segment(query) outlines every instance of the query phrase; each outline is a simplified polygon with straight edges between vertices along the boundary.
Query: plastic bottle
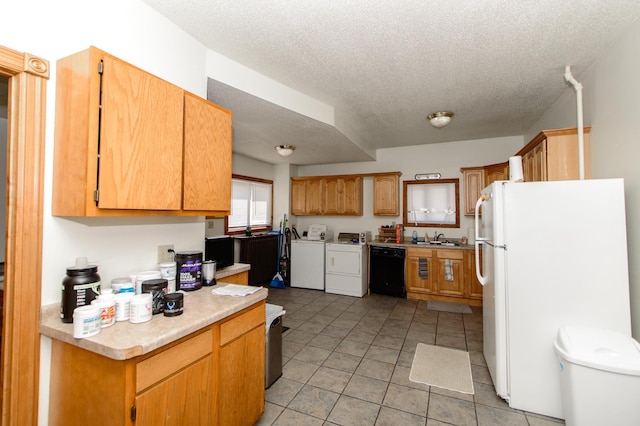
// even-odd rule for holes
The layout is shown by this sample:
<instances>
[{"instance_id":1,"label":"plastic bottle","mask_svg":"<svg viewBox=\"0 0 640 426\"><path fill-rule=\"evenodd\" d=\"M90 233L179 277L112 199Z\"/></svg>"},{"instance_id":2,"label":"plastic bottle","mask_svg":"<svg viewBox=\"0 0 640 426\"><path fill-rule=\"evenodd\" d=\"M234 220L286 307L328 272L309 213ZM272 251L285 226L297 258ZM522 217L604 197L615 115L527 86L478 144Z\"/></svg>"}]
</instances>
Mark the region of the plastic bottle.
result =
<instances>
[{"instance_id":1,"label":"plastic bottle","mask_svg":"<svg viewBox=\"0 0 640 426\"><path fill-rule=\"evenodd\" d=\"M400 224L397 224L396 227L396 243L398 243L398 244L402 242L402 228Z\"/></svg>"}]
</instances>

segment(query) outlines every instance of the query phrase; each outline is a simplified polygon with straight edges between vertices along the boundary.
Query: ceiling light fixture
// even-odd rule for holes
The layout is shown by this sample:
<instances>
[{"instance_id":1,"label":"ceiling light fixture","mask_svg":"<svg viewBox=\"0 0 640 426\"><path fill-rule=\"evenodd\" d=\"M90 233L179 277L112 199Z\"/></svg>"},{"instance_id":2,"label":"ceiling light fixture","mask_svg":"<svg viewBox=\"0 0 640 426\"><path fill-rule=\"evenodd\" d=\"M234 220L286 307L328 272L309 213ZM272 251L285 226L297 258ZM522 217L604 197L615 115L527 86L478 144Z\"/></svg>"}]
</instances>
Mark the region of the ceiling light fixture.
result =
<instances>
[{"instance_id":1,"label":"ceiling light fixture","mask_svg":"<svg viewBox=\"0 0 640 426\"><path fill-rule=\"evenodd\" d=\"M287 157L291 155L296 148L295 146L291 145L277 145L279 146L275 146L275 148L279 155L283 157Z\"/></svg>"},{"instance_id":2,"label":"ceiling light fixture","mask_svg":"<svg viewBox=\"0 0 640 426\"><path fill-rule=\"evenodd\" d=\"M437 128L441 128L449 124L454 113L450 112L442 111L438 112L428 115L426 118L430 123L433 126Z\"/></svg>"}]
</instances>

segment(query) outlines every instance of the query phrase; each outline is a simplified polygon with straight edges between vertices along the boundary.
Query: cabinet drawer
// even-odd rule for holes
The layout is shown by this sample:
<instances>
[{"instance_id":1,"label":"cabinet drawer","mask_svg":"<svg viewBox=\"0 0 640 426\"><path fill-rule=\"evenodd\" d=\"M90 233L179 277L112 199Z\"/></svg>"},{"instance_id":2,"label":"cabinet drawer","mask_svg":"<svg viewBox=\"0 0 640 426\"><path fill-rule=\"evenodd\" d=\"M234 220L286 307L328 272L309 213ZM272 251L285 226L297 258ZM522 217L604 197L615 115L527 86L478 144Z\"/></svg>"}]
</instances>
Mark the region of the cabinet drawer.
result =
<instances>
[{"instance_id":1,"label":"cabinet drawer","mask_svg":"<svg viewBox=\"0 0 640 426\"><path fill-rule=\"evenodd\" d=\"M440 259L462 260L464 254L462 250L437 250L436 253L436 257Z\"/></svg>"},{"instance_id":2,"label":"cabinet drawer","mask_svg":"<svg viewBox=\"0 0 640 426\"><path fill-rule=\"evenodd\" d=\"M204 357L212 353L213 347L213 332L210 328L208 331L170 348L137 364L136 367L136 393L137 393L158 382Z\"/></svg>"},{"instance_id":3,"label":"cabinet drawer","mask_svg":"<svg viewBox=\"0 0 640 426\"><path fill-rule=\"evenodd\" d=\"M260 306L244 313L220 325L220 345L222 346L247 332L252 329L260 325L264 326L266 320L265 307L263 303Z\"/></svg>"},{"instance_id":4,"label":"cabinet drawer","mask_svg":"<svg viewBox=\"0 0 640 426\"><path fill-rule=\"evenodd\" d=\"M432 257L434 249L418 248L416 248L408 247L406 251L407 258L408 257L428 257L428 258Z\"/></svg>"}]
</instances>

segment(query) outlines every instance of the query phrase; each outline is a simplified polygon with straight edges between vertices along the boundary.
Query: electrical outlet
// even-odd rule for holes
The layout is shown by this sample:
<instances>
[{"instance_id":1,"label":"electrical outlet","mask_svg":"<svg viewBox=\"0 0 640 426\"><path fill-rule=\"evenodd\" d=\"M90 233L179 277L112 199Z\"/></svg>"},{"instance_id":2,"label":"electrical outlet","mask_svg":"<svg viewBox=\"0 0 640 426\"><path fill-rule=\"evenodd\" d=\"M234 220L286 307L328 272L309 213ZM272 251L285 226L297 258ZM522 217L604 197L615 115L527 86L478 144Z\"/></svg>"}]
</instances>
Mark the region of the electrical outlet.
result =
<instances>
[{"instance_id":1,"label":"electrical outlet","mask_svg":"<svg viewBox=\"0 0 640 426\"><path fill-rule=\"evenodd\" d=\"M158 263L169 262L173 262L174 260L174 253L169 251L174 249L174 245L173 244L169 244L167 245L159 245L157 248L157 261Z\"/></svg>"}]
</instances>

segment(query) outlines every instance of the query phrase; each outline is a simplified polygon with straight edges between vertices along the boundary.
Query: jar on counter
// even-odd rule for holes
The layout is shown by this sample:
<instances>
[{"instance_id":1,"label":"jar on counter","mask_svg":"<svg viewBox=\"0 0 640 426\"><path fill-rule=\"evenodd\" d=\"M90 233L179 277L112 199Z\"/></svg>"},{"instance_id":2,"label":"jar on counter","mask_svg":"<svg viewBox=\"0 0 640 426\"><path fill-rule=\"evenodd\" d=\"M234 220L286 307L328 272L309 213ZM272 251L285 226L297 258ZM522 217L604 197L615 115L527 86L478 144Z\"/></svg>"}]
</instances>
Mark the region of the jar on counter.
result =
<instances>
[{"instance_id":1,"label":"jar on counter","mask_svg":"<svg viewBox=\"0 0 640 426\"><path fill-rule=\"evenodd\" d=\"M132 323L141 323L149 321L152 319L152 296L149 292L145 294L138 294L133 296L130 300L130 316L129 321Z\"/></svg>"},{"instance_id":2,"label":"jar on counter","mask_svg":"<svg viewBox=\"0 0 640 426\"><path fill-rule=\"evenodd\" d=\"M91 304L99 307L101 311L101 327L104 328L111 326L115 323L115 308L115 299L111 289L104 289L101 293L96 299L91 302Z\"/></svg>"},{"instance_id":3,"label":"jar on counter","mask_svg":"<svg viewBox=\"0 0 640 426\"><path fill-rule=\"evenodd\" d=\"M142 282L142 294L150 293L152 297L152 314L157 314L162 313L164 309L165 295L167 291L168 283L166 279L154 279Z\"/></svg>"},{"instance_id":4,"label":"jar on counter","mask_svg":"<svg viewBox=\"0 0 640 426\"><path fill-rule=\"evenodd\" d=\"M66 276L62 282L60 315L63 323L73 323L73 313L76 308L90 304L98 295L100 291L101 280L100 276L97 272L98 269L96 265L85 265L86 259L83 261L78 261L76 265L66 268Z\"/></svg>"}]
</instances>

